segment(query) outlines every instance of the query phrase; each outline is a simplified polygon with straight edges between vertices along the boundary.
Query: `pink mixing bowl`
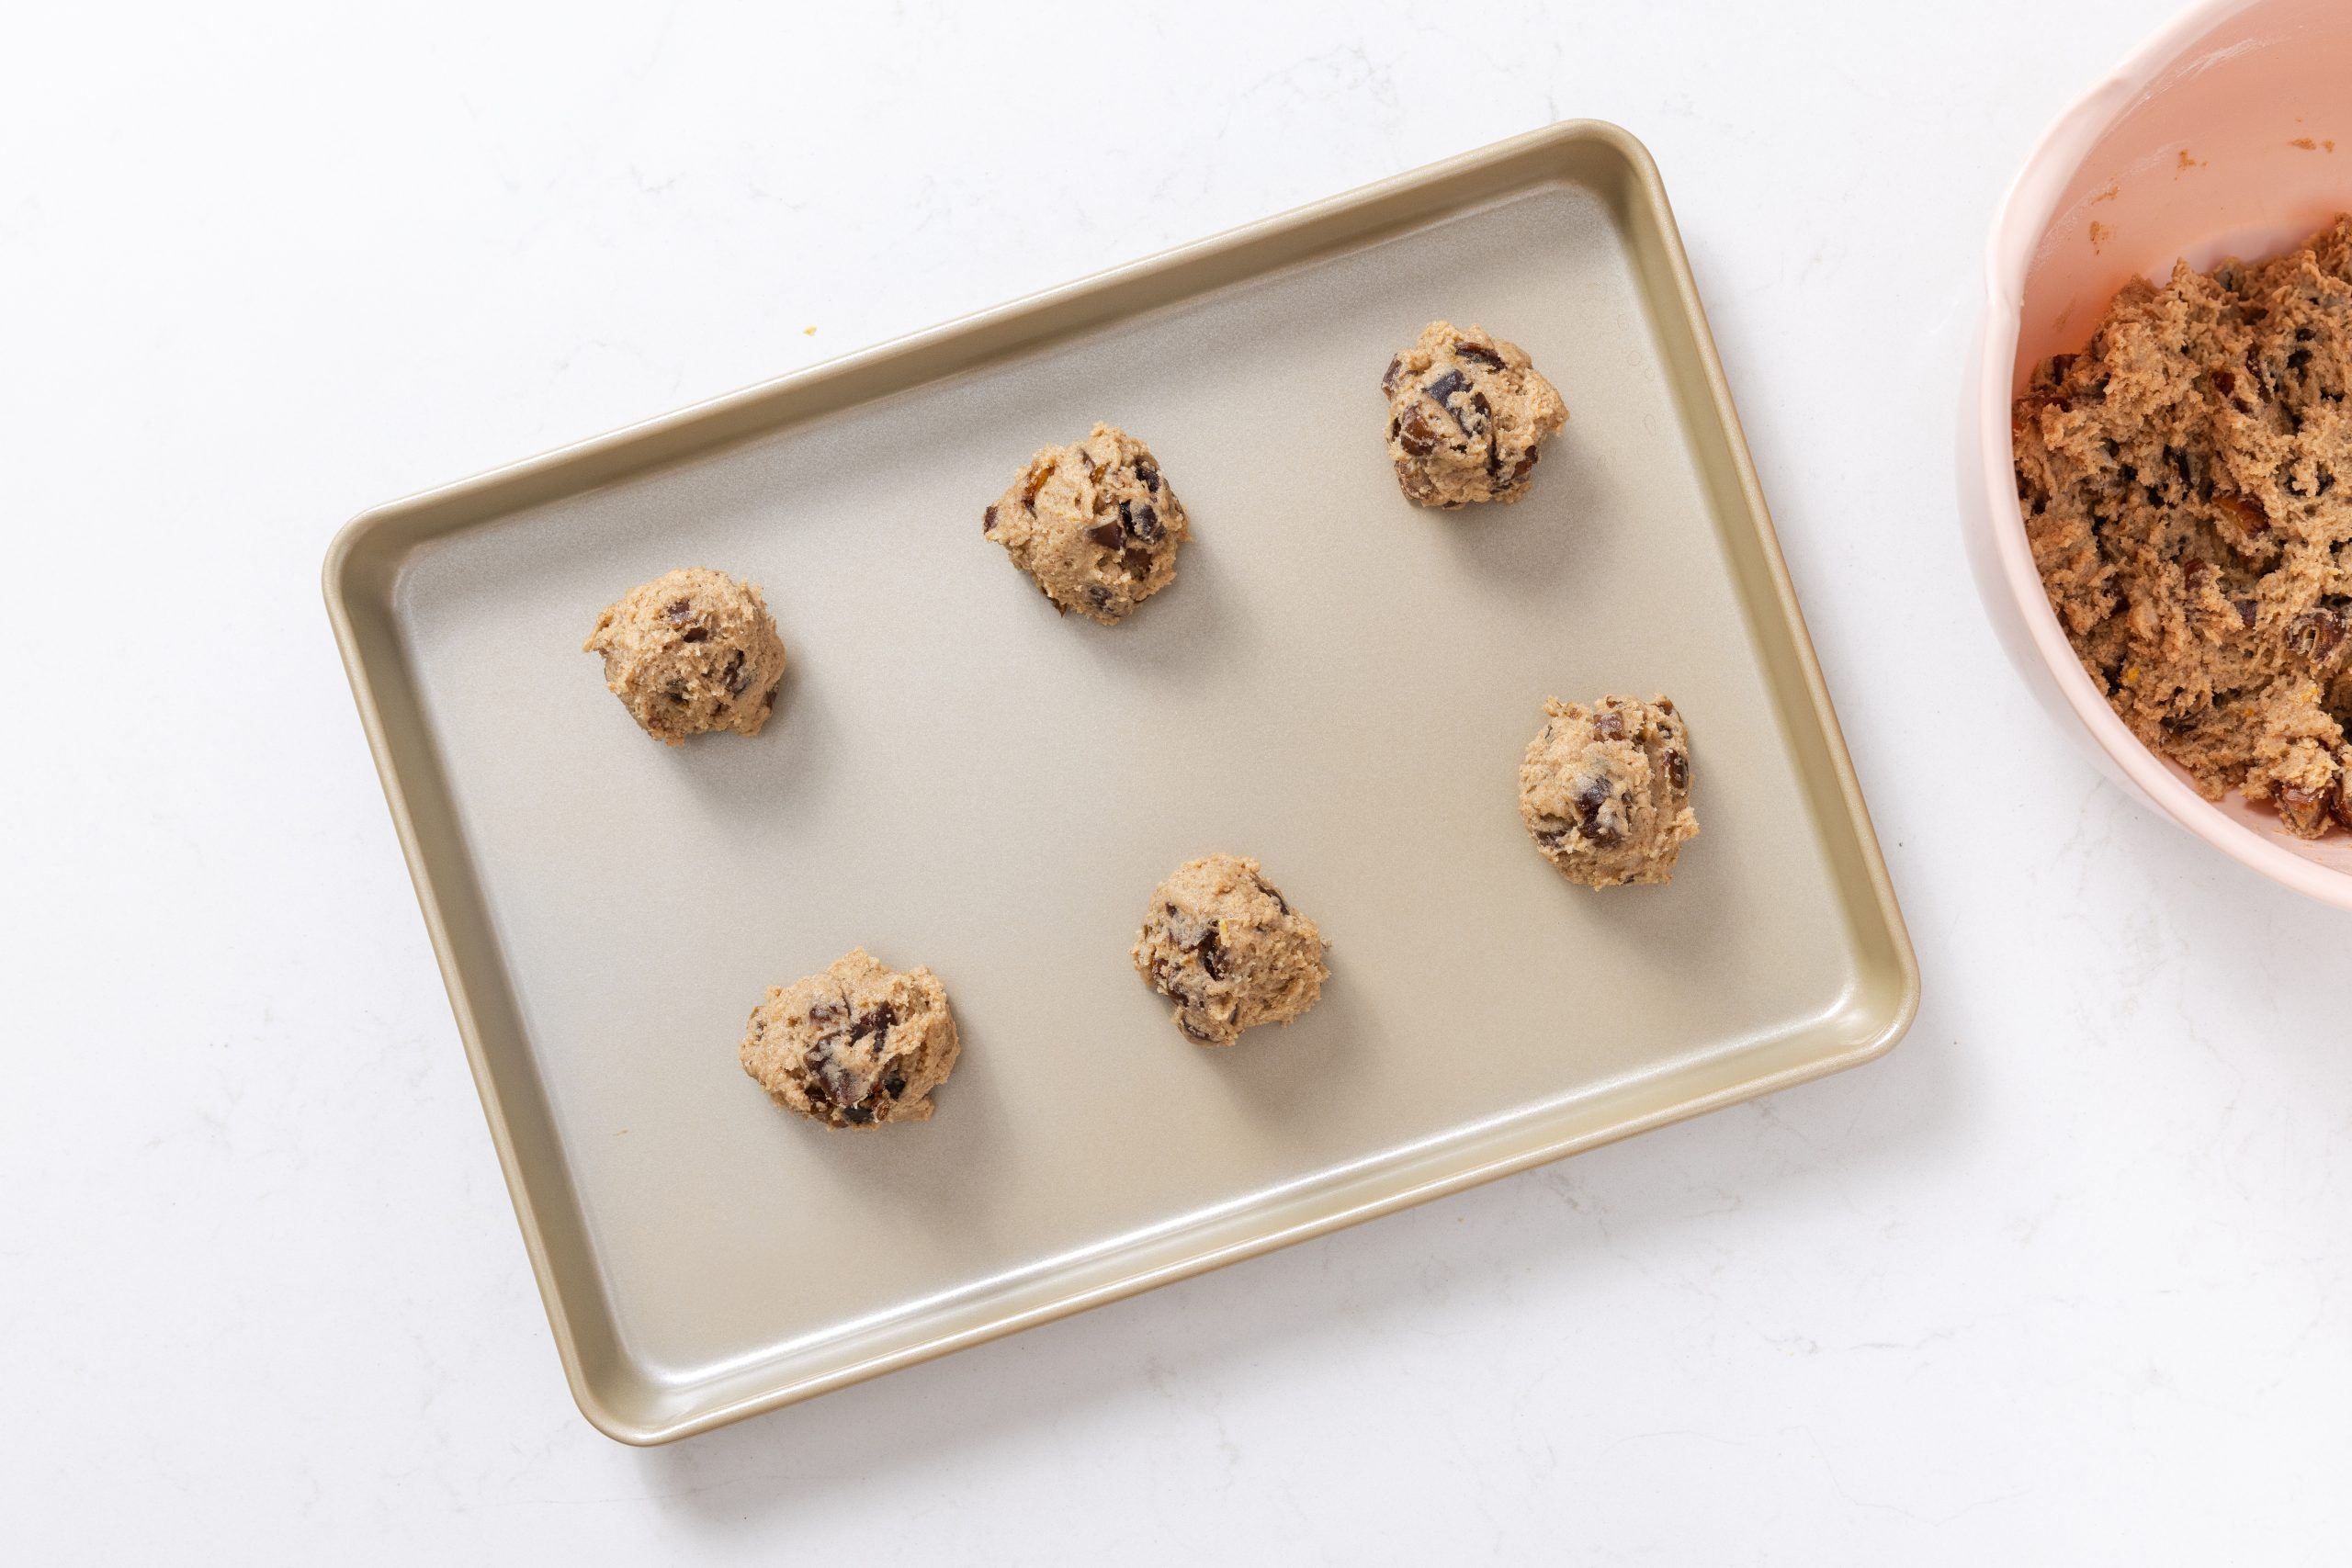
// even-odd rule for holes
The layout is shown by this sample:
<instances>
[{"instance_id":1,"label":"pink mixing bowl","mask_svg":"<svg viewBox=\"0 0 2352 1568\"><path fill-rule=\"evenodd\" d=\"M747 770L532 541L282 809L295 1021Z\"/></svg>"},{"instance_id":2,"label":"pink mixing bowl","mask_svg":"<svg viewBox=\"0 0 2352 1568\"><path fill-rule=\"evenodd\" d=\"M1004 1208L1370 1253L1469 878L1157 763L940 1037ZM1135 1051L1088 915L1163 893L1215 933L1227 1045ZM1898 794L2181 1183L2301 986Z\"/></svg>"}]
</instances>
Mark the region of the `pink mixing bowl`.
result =
<instances>
[{"instance_id":1,"label":"pink mixing bowl","mask_svg":"<svg viewBox=\"0 0 2352 1568\"><path fill-rule=\"evenodd\" d=\"M2108 775L2132 795L2221 851L2302 894L2352 910L2352 834L2303 841L2279 831L2275 816L2233 794L2219 804L2201 799L2183 771L2148 751L2115 715L2078 662L2041 589L2015 498L2009 403L2042 357L2082 347L2115 290L2135 274L2164 280L2179 256L2202 268L2232 254L2253 258L2282 250L2352 208L2352 0L2208 0L2168 26L2061 116L2025 164L1996 220L1987 253L1985 320L1964 400L1959 472L1964 525L1980 589L2008 653L2038 696Z\"/></svg>"}]
</instances>

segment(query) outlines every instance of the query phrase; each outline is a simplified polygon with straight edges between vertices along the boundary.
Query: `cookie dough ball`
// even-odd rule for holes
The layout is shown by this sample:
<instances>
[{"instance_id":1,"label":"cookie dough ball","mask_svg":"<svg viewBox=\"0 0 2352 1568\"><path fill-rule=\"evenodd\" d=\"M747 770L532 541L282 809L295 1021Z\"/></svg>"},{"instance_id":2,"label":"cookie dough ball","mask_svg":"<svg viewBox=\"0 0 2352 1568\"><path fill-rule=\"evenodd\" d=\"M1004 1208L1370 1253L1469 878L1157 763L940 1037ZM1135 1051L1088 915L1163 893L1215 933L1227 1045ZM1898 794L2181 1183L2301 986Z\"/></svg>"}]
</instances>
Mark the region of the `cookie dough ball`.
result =
<instances>
[{"instance_id":1,"label":"cookie dough ball","mask_svg":"<svg viewBox=\"0 0 2352 1568\"><path fill-rule=\"evenodd\" d=\"M752 1013L739 1053L744 1068L781 1106L837 1129L929 1120L934 1111L929 1094L948 1077L960 1054L958 1035L943 985L926 967L902 973L889 969L858 947L824 970L785 987L772 987Z\"/></svg>"},{"instance_id":2,"label":"cookie dough ball","mask_svg":"<svg viewBox=\"0 0 2352 1568\"><path fill-rule=\"evenodd\" d=\"M1449 509L1488 501L1514 502L1521 497L1539 456L1539 444L1564 425L1569 414L1558 392L1517 345L1491 336L1476 326L1464 329L1440 320L1427 326L1415 344L1392 359L1382 383L1389 400L1388 449L1404 495L1419 504Z\"/></svg>"},{"instance_id":3,"label":"cookie dough ball","mask_svg":"<svg viewBox=\"0 0 2352 1568\"><path fill-rule=\"evenodd\" d=\"M1521 813L1540 851L1569 879L1596 888L1668 882L1681 844L1700 831L1689 802L1690 769L1687 725L1663 694L1649 701L1607 694L1592 705L1547 700L1547 724L1528 748L1520 773Z\"/></svg>"},{"instance_id":4,"label":"cookie dough ball","mask_svg":"<svg viewBox=\"0 0 2352 1568\"><path fill-rule=\"evenodd\" d=\"M1011 489L984 513L984 533L1004 547L1014 563L1029 573L1059 612L1074 610L1104 626L1114 625L1174 580L1177 548L1189 535L1187 515L1146 445L1115 427L1097 423L1087 439L1069 446L1047 446L1030 460Z\"/></svg>"},{"instance_id":5,"label":"cookie dough ball","mask_svg":"<svg viewBox=\"0 0 2352 1568\"><path fill-rule=\"evenodd\" d=\"M1130 956L1136 967L1159 991L1178 1003L1173 1019L1188 1038L1205 1045L1229 1045L1244 1029L1269 1022L1289 1022L1313 1007L1329 972L1321 961L1325 945L1314 922L1293 908L1252 859L1220 853L1187 862L1158 887Z\"/></svg>"},{"instance_id":6,"label":"cookie dough ball","mask_svg":"<svg viewBox=\"0 0 2352 1568\"><path fill-rule=\"evenodd\" d=\"M607 685L649 734L673 747L692 734L721 729L755 736L772 713L787 658L757 586L707 569L675 570L636 588L603 611L582 650L602 654Z\"/></svg>"}]
</instances>

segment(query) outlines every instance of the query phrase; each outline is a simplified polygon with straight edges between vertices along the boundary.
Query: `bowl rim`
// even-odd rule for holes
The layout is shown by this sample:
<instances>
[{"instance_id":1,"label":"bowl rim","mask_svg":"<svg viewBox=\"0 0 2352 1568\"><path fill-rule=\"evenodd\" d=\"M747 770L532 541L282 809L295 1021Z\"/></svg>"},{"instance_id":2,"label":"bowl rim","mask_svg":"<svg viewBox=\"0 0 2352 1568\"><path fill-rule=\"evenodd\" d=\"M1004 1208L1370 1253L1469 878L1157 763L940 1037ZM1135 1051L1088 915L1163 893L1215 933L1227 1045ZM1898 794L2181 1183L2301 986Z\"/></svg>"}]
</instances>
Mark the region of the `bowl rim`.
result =
<instances>
[{"instance_id":1,"label":"bowl rim","mask_svg":"<svg viewBox=\"0 0 2352 1568\"><path fill-rule=\"evenodd\" d=\"M2050 604L2016 512L2010 391L2027 272L2064 191L2094 146L2192 43L2228 17L2263 0L2199 0L2157 31L2054 118L2029 155L2003 197L1987 241L1984 325L1974 378L1984 505L1972 523L1985 533L2002 580L2020 614L2023 630L2074 716L2125 778L2167 818L2228 856L2310 897L2352 910L2352 875L2298 855L2266 834L2230 818L2132 734L2085 671Z\"/></svg>"}]
</instances>

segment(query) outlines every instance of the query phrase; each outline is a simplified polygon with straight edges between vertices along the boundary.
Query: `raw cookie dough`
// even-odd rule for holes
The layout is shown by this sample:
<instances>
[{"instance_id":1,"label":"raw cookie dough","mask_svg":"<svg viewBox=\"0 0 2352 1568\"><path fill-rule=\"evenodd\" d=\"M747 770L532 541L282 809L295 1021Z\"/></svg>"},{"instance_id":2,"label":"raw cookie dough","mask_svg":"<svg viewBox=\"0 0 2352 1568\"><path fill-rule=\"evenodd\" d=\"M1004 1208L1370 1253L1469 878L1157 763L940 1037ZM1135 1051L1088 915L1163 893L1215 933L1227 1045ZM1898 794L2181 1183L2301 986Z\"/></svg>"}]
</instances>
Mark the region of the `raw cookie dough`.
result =
<instances>
[{"instance_id":1,"label":"raw cookie dough","mask_svg":"<svg viewBox=\"0 0 2352 1568\"><path fill-rule=\"evenodd\" d=\"M930 1120L934 1109L929 1094L947 1078L960 1053L958 1035L943 985L926 967L899 974L857 947L823 971L784 987L772 987L752 1015L739 1053L744 1068L780 1105L835 1128Z\"/></svg>"},{"instance_id":2,"label":"raw cookie dough","mask_svg":"<svg viewBox=\"0 0 2352 1568\"><path fill-rule=\"evenodd\" d=\"M1136 967L1159 991L1178 1002L1173 1020L1188 1037L1204 1045L1229 1045L1244 1029L1297 1019L1314 1005L1329 972L1321 961L1325 945L1314 922L1293 908L1252 859L1219 853L1187 862L1157 888L1130 956Z\"/></svg>"},{"instance_id":3,"label":"raw cookie dough","mask_svg":"<svg viewBox=\"0 0 2352 1568\"><path fill-rule=\"evenodd\" d=\"M2272 802L2286 830L2308 839L2352 823L2346 722L2352 719L2352 423L2344 400L2352 381L2352 217L2342 217L2298 250L2257 265L2230 260L2203 275L2177 263L2165 288L2135 277L2118 293L2084 352L2045 361L2012 408L2014 459L2028 536L2048 597L2084 666L2118 714L2149 749L2182 766L2209 800L2237 787L2251 800Z\"/></svg>"},{"instance_id":4,"label":"raw cookie dough","mask_svg":"<svg viewBox=\"0 0 2352 1568\"><path fill-rule=\"evenodd\" d=\"M1029 573L1059 612L1076 611L1102 625L1114 625L1173 580L1178 546L1190 536L1186 514L1147 446L1115 427L1097 423L1086 439L1070 446L1049 446L1035 454L1002 497L984 512L984 533L1005 547L1014 563Z\"/></svg>"},{"instance_id":5,"label":"raw cookie dough","mask_svg":"<svg viewBox=\"0 0 2352 1568\"><path fill-rule=\"evenodd\" d=\"M1546 700L1547 723L1527 750L1520 773L1521 816L1542 852L1569 879L1597 888L1668 882L1681 845L1700 831L1689 802L1690 772L1688 728L1669 699L1660 694L1648 702L1611 694L1591 705Z\"/></svg>"},{"instance_id":6,"label":"raw cookie dough","mask_svg":"<svg viewBox=\"0 0 2352 1568\"><path fill-rule=\"evenodd\" d=\"M1556 389L1536 370L1522 349L1473 326L1464 330L1441 320L1427 326L1415 344L1392 360L1381 384L1389 400L1387 447L1405 497L1419 504L1452 509L1474 502L1519 501L1539 456L1539 442L1563 427L1569 414Z\"/></svg>"},{"instance_id":7,"label":"raw cookie dough","mask_svg":"<svg viewBox=\"0 0 2352 1568\"><path fill-rule=\"evenodd\" d=\"M722 728L756 736L773 710L787 658L757 586L707 569L674 570L636 588L602 612L582 649L603 655L607 685L648 733L673 747L691 735Z\"/></svg>"}]
</instances>

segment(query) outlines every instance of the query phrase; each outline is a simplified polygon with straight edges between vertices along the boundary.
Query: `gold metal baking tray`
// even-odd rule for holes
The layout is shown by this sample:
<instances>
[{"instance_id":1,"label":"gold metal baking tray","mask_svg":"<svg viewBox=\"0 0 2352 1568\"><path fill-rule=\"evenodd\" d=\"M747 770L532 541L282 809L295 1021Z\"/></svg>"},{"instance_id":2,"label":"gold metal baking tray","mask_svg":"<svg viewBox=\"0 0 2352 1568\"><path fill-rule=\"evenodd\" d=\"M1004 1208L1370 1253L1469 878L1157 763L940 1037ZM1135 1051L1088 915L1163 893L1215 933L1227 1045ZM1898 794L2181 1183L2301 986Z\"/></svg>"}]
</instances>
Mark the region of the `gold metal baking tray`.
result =
<instances>
[{"instance_id":1,"label":"gold metal baking tray","mask_svg":"<svg viewBox=\"0 0 2352 1568\"><path fill-rule=\"evenodd\" d=\"M1654 164L1622 130L1568 123L362 515L337 537L324 568L329 608L576 1399L597 1427L630 1443L667 1440L1875 1056L1914 1016L1917 971L1783 567ZM966 1050L930 1123L833 1134L778 1111L738 1067L736 1042L760 995L856 945L946 981ZM1668 886L1594 893L1566 884L1533 850L1516 816L1515 770L1547 694L1667 691L1690 717L1702 832ZM1100 417L1150 441L1194 521L1175 584L1116 629L1061 618L981 534L980 513L1037 446L1072 439ZM1214 1053L1187 1043L1125 957L1149 889L1182 859L1220 849L1255 855L1334 942L1324 1000L1305 1021ZM1437 317L1481 324L1526 346L1574 410L1521 505L1442 514L1406 504L1385 461L1380 378L1391 355ZM601 607L635 582L690 563L762 582L794 664L766 733L661 747L636 730L579 646Z\"/></svg>"}]
</instances>

